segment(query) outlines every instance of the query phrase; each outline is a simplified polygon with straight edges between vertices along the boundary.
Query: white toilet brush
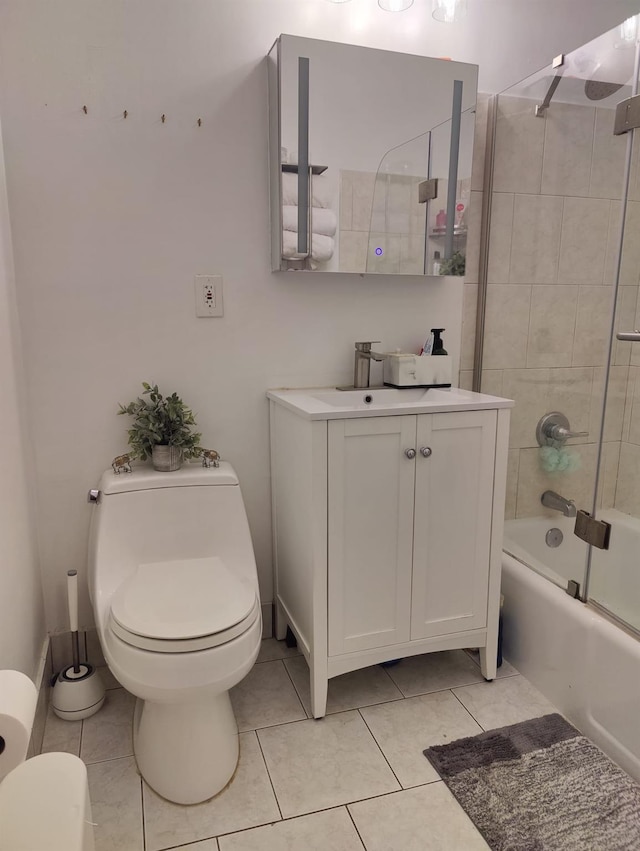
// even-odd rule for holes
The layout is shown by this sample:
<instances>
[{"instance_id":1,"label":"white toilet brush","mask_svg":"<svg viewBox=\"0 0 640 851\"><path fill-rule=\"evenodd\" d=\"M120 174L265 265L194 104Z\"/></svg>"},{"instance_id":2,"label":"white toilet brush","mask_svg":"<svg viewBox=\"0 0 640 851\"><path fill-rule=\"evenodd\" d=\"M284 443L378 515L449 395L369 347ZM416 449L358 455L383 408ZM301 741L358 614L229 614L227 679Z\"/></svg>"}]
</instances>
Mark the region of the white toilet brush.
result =
<instances>
[{"instance_id":1,"label":"white toilet brush","mask_svg":"<svg viewBox=\"0 0 640 851\"><path fill-rule=\"evenodd\" d=\"M100 709L105 699L105 688L98 672L93 666L87 663L80 663L79 658L77 575L77 570L68 570L67 578L68 601L72 643L73 664L65 668L56 676L53 687L52 706L56 715L65 720L77 720L89 717Z\"/></svg>"}]
</instances>

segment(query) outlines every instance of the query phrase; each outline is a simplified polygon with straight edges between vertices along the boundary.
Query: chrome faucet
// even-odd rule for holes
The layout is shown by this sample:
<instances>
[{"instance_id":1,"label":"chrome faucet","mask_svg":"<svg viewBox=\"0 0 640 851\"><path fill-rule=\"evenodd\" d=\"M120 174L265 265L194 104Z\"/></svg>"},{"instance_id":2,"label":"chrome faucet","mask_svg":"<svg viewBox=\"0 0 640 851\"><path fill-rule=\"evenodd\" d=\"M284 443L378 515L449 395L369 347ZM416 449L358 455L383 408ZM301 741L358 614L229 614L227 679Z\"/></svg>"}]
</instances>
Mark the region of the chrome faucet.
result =
<instances>
[{"instance_id":1,"label":"chrome faucet","mask_svg":"<svg viewBox=\"0 0 640 851\"><path fill-rule=\"evenodd\" d=\"M372 342L355 342L355 349L354 380L354 388L368 388L370 385L370 364L371 360L379 362L383 361L387 355L375 352L371 350Z\"/></svg>"},{"instance_id":2,"label":"chrome faucet","mask_svg":"<svg viewBox=\"0 0 640 851\"><path fill-rule=\"evenodd\" d=\"M548 508L562 512L567 517L576 517L576 507L574 501L563 497L551 490L547 490L542 494L541 499L542 505Z\"/></svg>"}]
</instances>

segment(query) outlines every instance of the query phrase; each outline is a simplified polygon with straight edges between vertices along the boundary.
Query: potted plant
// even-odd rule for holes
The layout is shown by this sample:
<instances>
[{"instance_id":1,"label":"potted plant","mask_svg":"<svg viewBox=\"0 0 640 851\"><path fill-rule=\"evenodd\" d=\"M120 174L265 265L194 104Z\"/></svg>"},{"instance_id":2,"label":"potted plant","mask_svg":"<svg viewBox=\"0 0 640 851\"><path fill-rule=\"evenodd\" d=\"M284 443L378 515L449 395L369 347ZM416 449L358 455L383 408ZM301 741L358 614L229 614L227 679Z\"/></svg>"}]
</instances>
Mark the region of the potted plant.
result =
<instances>
[{"instance_id":1,"label":"potted plant","mask_svg":"<svg viewBox=\"0 0 640 851\"><path fill-rule=\"evenodd\" d=\"M158 386L143 382L143 395L149 399L140 397L125 406L120 405L119 415L127 414L134 417L134 423L128 431L128 442L132 449L132 456L141 460L151 458L154 469L161 471L175 471L181 467L184 459L197 456L201 451L199 444L202 435L193 430L196 424L193 412L175 392L165 398L159 391Z\"/></svg>"}]
</instances>

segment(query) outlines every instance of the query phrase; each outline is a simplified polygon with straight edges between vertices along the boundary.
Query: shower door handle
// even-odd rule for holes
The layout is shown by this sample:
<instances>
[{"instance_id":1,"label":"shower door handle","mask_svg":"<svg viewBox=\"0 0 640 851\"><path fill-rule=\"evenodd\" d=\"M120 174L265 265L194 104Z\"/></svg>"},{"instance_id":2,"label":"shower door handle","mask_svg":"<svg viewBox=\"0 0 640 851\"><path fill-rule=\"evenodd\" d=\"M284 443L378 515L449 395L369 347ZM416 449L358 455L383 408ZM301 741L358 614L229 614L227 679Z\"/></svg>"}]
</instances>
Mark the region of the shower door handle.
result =
<instances>
[{"instance_id":1,"label":"shower door handle","mask_svg":"<svg viewBox=\"0 0 640 851\"><path fill-rule=\"evenodd\" d=\"M640 342L640 330L635 330L628 332L617 332L616 337L618 340L636 342Z\"/></svg>"}]
</instances>

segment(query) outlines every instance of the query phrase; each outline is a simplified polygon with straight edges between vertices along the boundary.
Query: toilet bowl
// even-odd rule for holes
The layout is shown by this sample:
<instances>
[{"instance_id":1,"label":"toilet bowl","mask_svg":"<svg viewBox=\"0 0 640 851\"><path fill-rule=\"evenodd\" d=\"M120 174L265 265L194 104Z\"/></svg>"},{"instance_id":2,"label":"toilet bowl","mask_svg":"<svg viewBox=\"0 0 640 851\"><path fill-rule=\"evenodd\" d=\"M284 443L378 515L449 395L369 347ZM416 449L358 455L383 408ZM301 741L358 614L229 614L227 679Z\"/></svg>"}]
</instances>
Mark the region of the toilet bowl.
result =
<instances>
[{"instance_id":1,"label":"toilet bowl","mask_svg":"<svg viewBox=\"0 0 640 851\"><path fill-rule=\"evenodd\" d=\"M0 851L83 851L95 851L86 767L78 757L65 753L47 753L27 760L12 770L0 784Z\"/></svg>"},{"instance_id":2,"label":"toilet bowl","mask_svg":"<svg viewBox=\"0 0 640 851\"><path fill-rule=\"evenodd\" d=\"M117 680L137 698L133 729L134 752L141 775L156 792L174 803L191 804L209 799L223 788L232 777L238 761L238 734L228 690L242 680L253 666L260 646L262 626L256 564L239 482L231 465L222 461L217 469L188 464L178 471L163 473L144 467L122 475L107 471L101 478L98 500L93 509L89 547L89 588L99 638L106 662Z\"/></svg>"}]
</instances>

